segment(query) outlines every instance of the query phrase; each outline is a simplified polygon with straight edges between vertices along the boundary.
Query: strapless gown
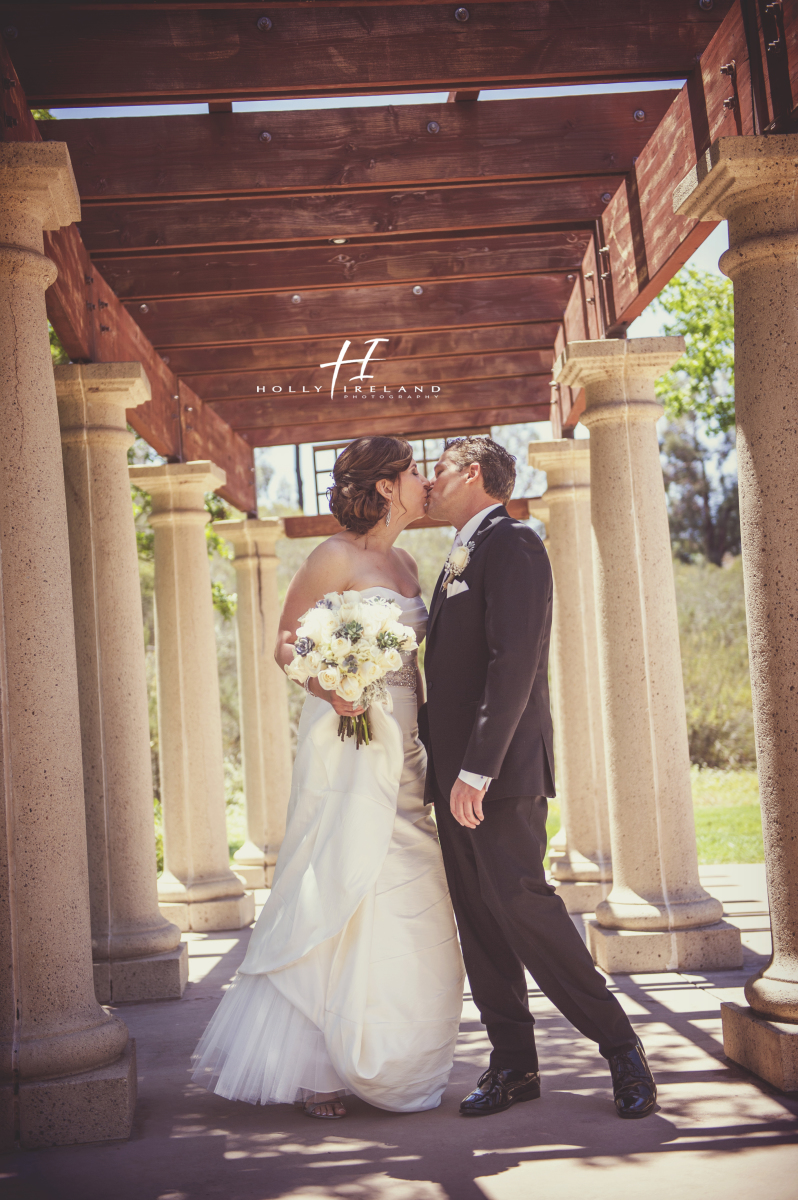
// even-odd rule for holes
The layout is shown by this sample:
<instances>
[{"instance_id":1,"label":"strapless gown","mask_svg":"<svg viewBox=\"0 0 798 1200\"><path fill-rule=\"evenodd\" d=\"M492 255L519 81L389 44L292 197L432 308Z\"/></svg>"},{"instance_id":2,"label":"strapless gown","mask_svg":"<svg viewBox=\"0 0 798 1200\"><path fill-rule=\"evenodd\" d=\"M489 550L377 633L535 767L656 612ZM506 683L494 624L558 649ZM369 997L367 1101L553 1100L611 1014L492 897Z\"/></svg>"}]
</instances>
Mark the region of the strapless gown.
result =
<instances>
[{"instance_id":1,"label":"strapless gown","mask_svg":"<svg viewBox=\"0 0 798 1200\"><path fill-rule=\"evenodd\" d=\"M357 751L354 740L337 738L338 717L327 702L309 695L302 710L285 838L279 854L271 892L252 933L246 957L195 1050L193 1078L224 1097L256 1103L290 1103L318 1093L351 1092L377 1107L401 1113L437 1107L451 1070L462 1005L464 971L435 826L423 801L426 755L418 739L414 661L389 679L393 713L376 704L370 712L374 740ZM402 622L413 626L421 642L428 614L420 597L409 599L387 588L368 588L363 594L387 595L403 607Z\"/></svg>"}]
</instances>

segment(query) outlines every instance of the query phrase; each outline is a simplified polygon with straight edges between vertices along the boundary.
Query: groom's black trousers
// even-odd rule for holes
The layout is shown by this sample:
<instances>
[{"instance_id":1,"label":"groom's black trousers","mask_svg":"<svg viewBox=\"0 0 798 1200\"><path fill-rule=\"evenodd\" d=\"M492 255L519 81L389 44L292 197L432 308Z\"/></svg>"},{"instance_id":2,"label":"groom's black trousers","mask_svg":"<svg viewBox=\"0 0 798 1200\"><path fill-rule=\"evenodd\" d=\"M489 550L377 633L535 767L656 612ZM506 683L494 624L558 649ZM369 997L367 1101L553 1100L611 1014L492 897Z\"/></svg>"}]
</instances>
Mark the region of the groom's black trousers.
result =
<instances>
[{"instance_id":1,"label":"groom's black trousers","mask_svg":"<svg viewBox=\"0 0 798 1200\"><path fill-rule=\"evenodd\" d=\"M459 825L437 788L435 810L445 868L472 995L493 1046L490 1065L499 1069L537 1070L533 1015L529 1011L524 966L542 991L580 1032L594 1040L605 1057L636 1045L636 1036L618 1000L610 993L560 899L546 882L543 862L546 846L546 797L501 798L484 802L484 821L474 830Z\"/></svg>"}]
</instances>

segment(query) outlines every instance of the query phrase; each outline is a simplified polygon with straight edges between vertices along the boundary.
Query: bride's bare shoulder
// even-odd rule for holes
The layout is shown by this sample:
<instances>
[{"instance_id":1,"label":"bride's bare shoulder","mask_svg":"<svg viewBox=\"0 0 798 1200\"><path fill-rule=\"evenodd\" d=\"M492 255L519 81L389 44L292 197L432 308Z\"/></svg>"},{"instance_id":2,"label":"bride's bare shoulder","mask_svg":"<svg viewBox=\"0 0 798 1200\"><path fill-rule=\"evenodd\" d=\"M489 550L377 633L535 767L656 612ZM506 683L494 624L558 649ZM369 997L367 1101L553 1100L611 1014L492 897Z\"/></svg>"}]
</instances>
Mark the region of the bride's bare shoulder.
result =
<instances>
[{"instance_id":1,"label":"bride's bare shoulder","mask_svg":"<svg viewBox=\"0 0 798 1200\"><path fill-rule=\"evenodd\" d=\"M394 547L394 551L399 556L404 567L409 570L413 577L418 581L418 566L417 561L409 551L400 547Z\"/></svg>"}]
</instances>

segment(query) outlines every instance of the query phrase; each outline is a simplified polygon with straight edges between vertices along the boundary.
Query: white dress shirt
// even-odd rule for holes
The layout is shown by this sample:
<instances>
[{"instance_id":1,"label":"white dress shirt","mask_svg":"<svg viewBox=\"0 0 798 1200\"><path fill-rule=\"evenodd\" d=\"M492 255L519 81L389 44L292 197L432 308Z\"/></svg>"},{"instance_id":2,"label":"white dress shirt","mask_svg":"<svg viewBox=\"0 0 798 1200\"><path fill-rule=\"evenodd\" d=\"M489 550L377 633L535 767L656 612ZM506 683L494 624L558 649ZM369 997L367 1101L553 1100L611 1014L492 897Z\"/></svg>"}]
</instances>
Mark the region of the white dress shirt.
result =
<instances>
[{"instance_id":1,"label":"white dress shirt","mask_svg":"<svg viewBox=\"0 0 798 1200\"><path fill-rule=\"evenodd\" d=\"M466 545L487 515L495 509L502 506L497 502L488 506L476 514L457 532L453 543L452 550L461 545ZM481 775L461 769L458 778L480 791L488 786L492 777Z\"/></svg>"}]
</instances>

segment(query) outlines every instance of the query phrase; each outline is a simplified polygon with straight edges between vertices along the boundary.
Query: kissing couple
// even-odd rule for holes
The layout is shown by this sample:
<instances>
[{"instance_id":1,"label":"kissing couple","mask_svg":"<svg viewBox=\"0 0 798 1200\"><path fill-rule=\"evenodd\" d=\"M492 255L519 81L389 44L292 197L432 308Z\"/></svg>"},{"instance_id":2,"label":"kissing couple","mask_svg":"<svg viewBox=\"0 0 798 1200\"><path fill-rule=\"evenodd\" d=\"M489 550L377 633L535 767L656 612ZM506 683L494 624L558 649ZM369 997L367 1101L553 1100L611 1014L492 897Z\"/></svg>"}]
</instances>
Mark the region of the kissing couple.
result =
<instances>
[{"instance_id":1,"label":"kissing couple","mask_svg":"<svg viewBox=\"0 0 798 1200\"><path fill-rule=\"evenodd\" d=\"M407 440L377 435L353 441L336 460L329 506L343 529L314 550L294 577L286 595L275 656L280 667L291 667L301 615L335 593L394 602L418 643L427 638L423 678L412 650L384 681L385 703L369 707L370 739L364 746L338 732L363 714L362 700L348 700L307 677L286 828L270 894L252 933L246 956L195 1051L194 1079L222 1096L254 1103L298 1103L308 1116L329 1120L343 1118L347 1093L393 1113L437 1108L451 1072L462 1007L464 970L492 1046L488 1068L459 1106L462 1116L481 1117L540 1096L540 1079L525 967L545 995L609 1062L616 1110L622 1118L645 1117L655 1109L656 1090L642 1046L618 1001L609 991L560 899L545 879L547 797L555 796L548 668L553 587L548 555L540 538L505 509L515 483L515 459L490 437L472 436L449 440L429 482L420 474ZM395 545L399 532L425 514L458 530L427 614L413 555Z\"/></svg>"}]
</instances>

